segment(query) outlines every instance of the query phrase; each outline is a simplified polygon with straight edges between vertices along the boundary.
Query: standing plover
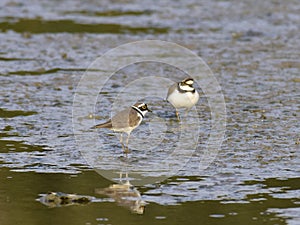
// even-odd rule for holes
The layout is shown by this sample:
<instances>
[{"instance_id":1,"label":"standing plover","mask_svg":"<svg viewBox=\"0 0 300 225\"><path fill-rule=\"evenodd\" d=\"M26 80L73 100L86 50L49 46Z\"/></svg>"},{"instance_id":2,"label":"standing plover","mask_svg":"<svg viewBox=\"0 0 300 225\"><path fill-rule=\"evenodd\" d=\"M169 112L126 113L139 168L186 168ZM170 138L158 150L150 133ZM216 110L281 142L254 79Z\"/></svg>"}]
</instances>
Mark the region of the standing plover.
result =
<instances>
[{"instance_id":1,"label":"standing plover","mask_svg":"<svg viewBox=\"0 0 300 225\"><path fill-rule=\"evenodd\" d=\"M167 101L169 102L175 107L176 111L176 115L179 121L179 116L178 109L180 108L184 108L186 109L186 113L197 103L199 99L199 95L197 91L193 86L194 80L191 78L186 78L180 82L176 83L169 87L169 88L167 96Z\"/></svg>"},{"instance_id":2,"label":"standing plover","mask_svg":"<svg viewBox=\"0 0 300 225\"><path fill-rule=\"evenodd\" d=\"M129 152L128 147L129 138L132 131L139 126L147 112L152 112L150 111L145 103L136 103L130 107L123 110L119 112L115 115L109 120L107 122L96 125L92 128L107 128L116 132L120 132L120 141L124 150L125 154ZM124 147L123 138L123 133L127 133L126 145Z\"/></svg>"}]
</instances>

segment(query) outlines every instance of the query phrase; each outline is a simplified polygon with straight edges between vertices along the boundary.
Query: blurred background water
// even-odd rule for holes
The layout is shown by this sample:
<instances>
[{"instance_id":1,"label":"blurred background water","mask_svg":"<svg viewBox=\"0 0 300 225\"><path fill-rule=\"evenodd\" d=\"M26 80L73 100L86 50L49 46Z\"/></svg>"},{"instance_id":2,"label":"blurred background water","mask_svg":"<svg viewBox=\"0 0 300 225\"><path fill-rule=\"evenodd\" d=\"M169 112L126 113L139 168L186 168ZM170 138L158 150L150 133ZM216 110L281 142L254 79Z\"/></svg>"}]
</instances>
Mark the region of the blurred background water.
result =
<instances>
[{"instance_id":1,"label":"blurred background water","mask_svg":"<svg viewBox=\"0 0 300 225\"><path fill-rule=\"evenodd\" d=\"M299 56L300 2L296 0L286 1L269 0L265 1L202 1L188 0L151 2L147 1L80 1L76 0L52 1L21 1L3 0L0 4L0 125L0 224L198 224L300 224L300 170L299 165L300 119L300 65ZM143 200L147 202L145 215L136 215L112 202L96 202L83 206L48 208L36 200L40 194L55 191L95 196L95 189L108 187L112 182L99 175L83 158L76 144L72 127L72 106L77 84L90 63L110 49L132 41L154 39L172 41L190 49L207 62L222 88L227 107L227 128L224 142L214 162L204 171L195 170L196 164L192 159L179 173L160 182L137 187ZM198 149L203 149L210 129L210 109L204 96L197 105L201 125ZM165 74L175 81L183 75L174 69L154 64L137 65L144 74ZM108 118L110 100L107 94L98 108L96 120L102 121ZM144 131L151 120L151 115L135 132L136 136L147 135ZM107 84L107 91L116 91L122 84L114 82ZM137 68L127 68L117 74L125 78ZM111 136L115 153L119 151L119 144L116 137ZM153 151L154 157L162 157L165 151ZM160 108L153 104L154 109Z\"/></svg>"}]
</instances>

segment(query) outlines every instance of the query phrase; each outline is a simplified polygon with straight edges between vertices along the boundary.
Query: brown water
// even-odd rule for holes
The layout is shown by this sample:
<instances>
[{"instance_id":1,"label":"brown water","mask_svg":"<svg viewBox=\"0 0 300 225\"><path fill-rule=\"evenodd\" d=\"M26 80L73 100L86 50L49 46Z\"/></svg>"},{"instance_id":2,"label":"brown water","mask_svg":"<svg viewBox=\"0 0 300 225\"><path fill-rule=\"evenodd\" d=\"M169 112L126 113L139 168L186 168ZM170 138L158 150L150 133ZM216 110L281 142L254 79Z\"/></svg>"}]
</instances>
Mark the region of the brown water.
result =
<instances>
[{"instance_id":1,"label":"brown water","mask_svg":"<svg viewBox=\"0 0 300 225\"><path fill-rule=\"evenodd\" d=\"M300 66L299 1L215 1L162 1L153 5L146 1L85 1L84 5L81 1L8 1L0 2L0 80L1 84L0 109L0 224L218 224L300 224L300 170L299 166L300 116ZM204 95L197 106L201 123L199 149L193 160L177 174L163 181L137 187L143 200L147 202L145 214L138 215L108 199L81 206L76 205L67 207L49 208L36 201L40 194L52 191L102 197L95 194L95 189L107 187L113 183L95 172L83 158L75 142L72 125L72 107L77 85L87 67L98 57L110 49L129 42L147 39L157 39L175 42L192 50L208 63L220 85L225 98L227 113L227 126L225 140L214 162L204 171L195 170L210 129L210 109ZM137 66L145 74L167 74L171 79L172 69L150 63ZM97 105L97 121L104 121L109 113L110 94ZM117 154L117 160L124 161L117 138L111 136L108 140L113 142L111 150ZM144 131L152 120L150 115L133 134L145 138L148 134ZM113 82L106 86L107 93L118 91L122 86ZM151 103L158 114L162 114L163 102L156 100ZM171 145L152 152L155 159L163 156ZM119 72L120 77L132 72L137 68L128 68ZM176 122L169 126L176 129ZM177 137L170 135L170 140Z\"/></svg>"}]
</instances>

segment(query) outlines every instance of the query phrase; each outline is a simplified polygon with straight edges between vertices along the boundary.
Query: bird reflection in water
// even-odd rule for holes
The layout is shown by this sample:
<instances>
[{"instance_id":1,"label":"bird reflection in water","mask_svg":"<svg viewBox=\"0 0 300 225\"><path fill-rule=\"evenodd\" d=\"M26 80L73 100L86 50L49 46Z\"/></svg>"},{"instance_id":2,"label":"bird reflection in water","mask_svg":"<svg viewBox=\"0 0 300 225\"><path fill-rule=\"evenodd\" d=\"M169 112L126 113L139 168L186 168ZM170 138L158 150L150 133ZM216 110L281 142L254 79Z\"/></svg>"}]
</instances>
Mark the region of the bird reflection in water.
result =
<instances>
[{"instance_id":1,"label":"bird reflection in water","mask_svg":"<svg viewBox=\"0 0 300 225\"><path fill-rule=\"evenodd\" d=\"M96 193L101 195L105 195L115 200L117 204L124 207L129 209L131 212L139 214L143 214L145 210L146 202L142 200L140 193L129 181L128 178L128 173L126 173L126 181L124 182L121 181L119 184L115 184L111 185L107 188L97 189L95 191ZM120 173L120 178L122 175L122 173Z\"/></svg>"}]
</instances>

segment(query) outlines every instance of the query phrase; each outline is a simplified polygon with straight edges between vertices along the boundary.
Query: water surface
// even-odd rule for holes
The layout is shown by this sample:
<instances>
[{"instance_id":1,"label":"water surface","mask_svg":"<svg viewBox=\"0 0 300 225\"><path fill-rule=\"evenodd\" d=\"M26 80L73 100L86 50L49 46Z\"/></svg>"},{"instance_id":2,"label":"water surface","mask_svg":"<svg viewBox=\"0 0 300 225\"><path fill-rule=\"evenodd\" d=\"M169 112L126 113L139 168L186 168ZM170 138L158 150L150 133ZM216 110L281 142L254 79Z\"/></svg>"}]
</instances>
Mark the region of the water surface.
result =
<instances>
[{"instance_id":1,"label":"water surface","mask_svg":"<svg viewBox=\"0 0 300 225\"><path fill-rule=\"evenodd\" d=\"M145 1L120 2L72 1L8 1L1 1L0 26L0 80L1 84L0 107L0 200L0 224L217 224L299 224L299 186L300 180L299 161L300 119L299 40L299 13L300 5L298 1L290 1L283 3L276 1L257 2L253 1L197 1L157 2L154 6ZM188 48L203 58L211 68L221 87L225 98L227 111L227 131L222 147L213 163L204 171L196 170L210 130L210 110L206 97L202 95L197 107L201 124L199 144L193 159L177 174L159 182L137 187L147 204L144 216L133 214L126 208L119 206L113 201L93 202L87 205L55 208L48 208L36 200L41 192L58 191L99 197L94 189L107 187L113 183L102 177L87 164L76 144L72 127L72 106L77 84L89 64L109 49L128 42L148 39L157 39L175 42ZM111 98L122 88L121 76L128 82L140 73L147 75L164 75L176 81L184 75L180 71L165 65L145 63L126 68L119 72L107 85L98 103L95 116L97 121L103 121L109 118ZM151 153L151 157L158 159L166 154L176 133L177 124L170 121L169 141ZM95 133L108 140L109 148L115 153L116 159L124 160L117 137L112 134ZM168 121L173 116L172 108L165 107L162 99L149 99L158 114L163 116L166 108ZM153 117L149 116L133 134L133 141L146 136ZM143 152L137 152L131 159L141 156L145 163L149 162ZM89 114L82 121L91 121ZM160 127L154 123L152 128Z\"/></svg>"}]
</instances>

